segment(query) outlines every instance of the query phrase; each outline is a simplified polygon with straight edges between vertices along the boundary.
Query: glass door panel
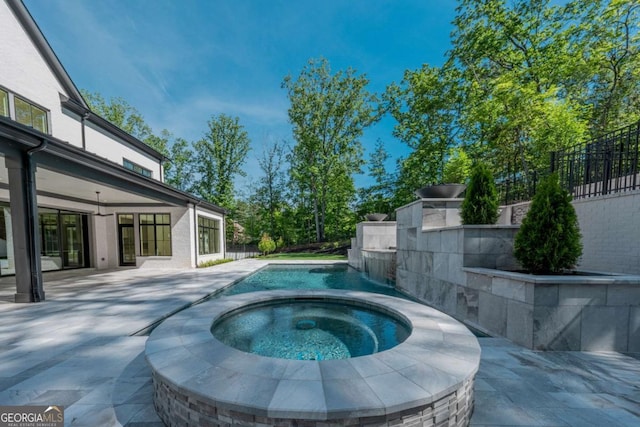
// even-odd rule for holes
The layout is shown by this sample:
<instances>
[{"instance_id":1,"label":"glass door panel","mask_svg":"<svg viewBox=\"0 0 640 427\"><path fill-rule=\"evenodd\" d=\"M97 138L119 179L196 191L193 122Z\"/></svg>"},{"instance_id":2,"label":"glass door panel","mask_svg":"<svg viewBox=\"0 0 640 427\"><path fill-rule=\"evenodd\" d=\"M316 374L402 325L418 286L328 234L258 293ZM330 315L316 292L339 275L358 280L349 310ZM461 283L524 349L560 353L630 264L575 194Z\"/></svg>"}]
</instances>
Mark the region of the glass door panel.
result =
<instances>
[{"instance_id":1,"label":"glass door panel","mask_svg":"<svg viewBox=\"0 0 640 427\"><path fill-rule=\"evenodd\" d=\"M61 220L62 230L63 268L84 267L84 257L82 217L80 214L76 214L62 213L60 216Z\"/></svg>"},{"instance_id":2,"label":"glass door panel","mask_svg":"<svg viewBox=\"0 0 640 427\"><path fill-rule=\"evenodd\" d=\"M133 214L119 214L118 217L119 251L120 265L124 266L129 265L136 265L135 244L134 226L133 219Z\"/></svg>"}]
</instances>

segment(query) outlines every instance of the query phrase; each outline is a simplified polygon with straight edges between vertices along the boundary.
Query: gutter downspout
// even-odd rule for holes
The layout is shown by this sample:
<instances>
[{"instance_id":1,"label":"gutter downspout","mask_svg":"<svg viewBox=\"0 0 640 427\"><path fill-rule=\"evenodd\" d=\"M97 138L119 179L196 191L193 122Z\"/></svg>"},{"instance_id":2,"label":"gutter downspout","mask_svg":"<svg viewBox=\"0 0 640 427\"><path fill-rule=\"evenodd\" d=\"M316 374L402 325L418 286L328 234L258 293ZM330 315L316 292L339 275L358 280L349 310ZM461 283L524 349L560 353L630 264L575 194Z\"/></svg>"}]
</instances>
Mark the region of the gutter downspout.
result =
<instances>
[{"instance_id":1,"label":"gutter downspout","mask_svg":"<svg viewBox=\"0 0 640 427\"><path fill-rule=\"evenodd\" d=\"M86 120L89 116L89 112L85 112L81 117L81 135L82 147L85 151L86 149L86 145L85 126L85 122Z\"/></svg>"},{"instance_id":2,"label":"gutter downspout","mask_svg":"<svg viewBox=\"0 0 640 427\"><path fill-rule=\"evenodd\" d=\"M194 243L195 265L196 269L198 265L198 255L199 257L198 247L199 241L197 215L197 207L202 203L199 199L196 204L192 205L194 206Z\"/></svg>"},{"instance_id":3,"label":"gutter downspout","mask_svg":"<svg viewBox=\"0 0 640 427\"><path fill-rule=\"evenodd\" d=\"M35 174L35 170L32 170L32 155L46 149L49 141L43 138L40 144L26 151L27 173L27 186L29 189L33 185L34 192L33 197L27 197L27 215L29 224L37 225L37 213L34 219L34 211L37 212L37 200L33 200L36 198ZM29 239L33 244L29 245L31 253L29 255L32 261L30 267L32 278L37 277L36 286L31 286L32 297L34 302L39 302L41 299L38 290L43 288L41 274L39 276L37 269L37 259L40 255L36 249L37 240L35 234L35 228L29 227ZM33 205L35 201L36 206Z\"/></svg>"}]
</instances>

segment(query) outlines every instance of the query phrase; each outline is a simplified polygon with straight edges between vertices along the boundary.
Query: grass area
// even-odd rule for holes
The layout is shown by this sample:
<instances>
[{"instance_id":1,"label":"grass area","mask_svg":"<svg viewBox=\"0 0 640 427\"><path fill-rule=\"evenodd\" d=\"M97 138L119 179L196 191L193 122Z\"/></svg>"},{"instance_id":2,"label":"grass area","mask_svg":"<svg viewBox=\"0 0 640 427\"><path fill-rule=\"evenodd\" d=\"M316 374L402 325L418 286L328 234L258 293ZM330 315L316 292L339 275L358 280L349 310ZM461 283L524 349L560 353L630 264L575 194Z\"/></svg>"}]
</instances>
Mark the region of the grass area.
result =
<instances>
[{"instance_id":1,"label":"grass area","mask_svg":"<svg viewBox=\"0 0 640 427\"><path fill-rule=\"evenodd\" d=\"M199 263L197 267L200 268L204 268L222 264L233 261L233 259L219 259L215 260L211 260Z\"/></svg>"},{"instance_id":2,"label":"grass area","mask_svg":"<svg viewBox=\"0 0 640 427\"><path fill-rule=\"evenodd\" d=\"M347 257L343 255L327 254L309 253L295 252L293 253L280 253L272 254L265 256L261 256L260 258L270 259L291 260L347 260Z\"/></svg>"}]
</instances>

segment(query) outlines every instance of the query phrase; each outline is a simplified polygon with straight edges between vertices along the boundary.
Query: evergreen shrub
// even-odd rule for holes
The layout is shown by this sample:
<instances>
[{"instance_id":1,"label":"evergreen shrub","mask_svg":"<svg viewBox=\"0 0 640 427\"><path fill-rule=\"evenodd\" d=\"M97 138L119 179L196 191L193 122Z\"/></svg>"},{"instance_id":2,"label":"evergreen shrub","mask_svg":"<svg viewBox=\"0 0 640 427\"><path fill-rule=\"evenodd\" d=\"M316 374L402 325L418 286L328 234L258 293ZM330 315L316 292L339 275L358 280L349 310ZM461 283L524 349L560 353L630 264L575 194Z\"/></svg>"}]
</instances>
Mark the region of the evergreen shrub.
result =
<instances>
[{"instance_id":1,"label":"evergreen shrub","mask_svg":"<svg viewBox=\"0 0 640 427\"><path fill-rule=\"evenodd\" d=\"M499 207L498 194L495 185L493 176L488 166L482 163L478 163L473 166L469 183L466 190L465 197L461 206L461 212L460 212L462 223L466 225L493 224L497 221L499 213L498 211Z\"/></svg>"},{"instance_id":2,"label":"evergreen shrub","mask_svg":"<svg viewBox=\"0 0 640 427\"><path fill-rule=\"evenodd\" d=\"M266 233L264 233L261 238L260 242L258 244L258 248L264 255L268 254L272 252L276 249L276 244L272 238Z\"/></svg>"},{"instance_id":3,"label":"evergreen shrub","mask_svg":"<svg viewBox=\"0 0 640 427\"><path fill-rule=\"evenodd\" d=\"M574 267L582 253L581 238L577 216L569 193L561 188L557 175L553 174L540 183L529 209L516 236L514 244L514 254L516 258L527 271L534 274L555 274Z\"/></svg>"}]
</instances>

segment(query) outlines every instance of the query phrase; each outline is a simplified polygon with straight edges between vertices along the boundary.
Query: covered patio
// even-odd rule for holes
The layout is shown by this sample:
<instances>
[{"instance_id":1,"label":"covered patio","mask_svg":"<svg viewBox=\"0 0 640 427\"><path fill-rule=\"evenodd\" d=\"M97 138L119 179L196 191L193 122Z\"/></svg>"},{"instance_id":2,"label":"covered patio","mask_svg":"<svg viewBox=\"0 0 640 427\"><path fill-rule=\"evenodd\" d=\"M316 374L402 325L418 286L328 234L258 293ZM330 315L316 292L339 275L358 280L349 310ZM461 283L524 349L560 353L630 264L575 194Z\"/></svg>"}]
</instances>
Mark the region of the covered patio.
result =
<instances>
[{"instance_id":1,"label":"covered patio","mask_svg":"<svg viewBox=\"0 0 640 427\"><path fill-rule=\"evenodd\" d=\"M193 237L185 240L186 244L174 245L169 241L168 252L155 264L180 268L197 265L197 212L210 212L222 219L225 211L218 207L86 151L7 119L0 117L0 258L0 276L15 275L15 302L37 302L46 299L42 278L42 271L81 268L110 269L122 266L140 266L154 263L153 255L142 246L140 235L143 231L141 214L162 212L171 230ZM220 253L223 257L224 244L220 232ZM154 242L161 238L154 235Z\"/></svg>"}]
</instances>

